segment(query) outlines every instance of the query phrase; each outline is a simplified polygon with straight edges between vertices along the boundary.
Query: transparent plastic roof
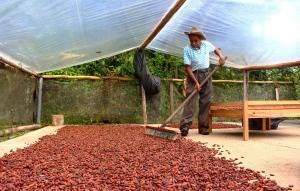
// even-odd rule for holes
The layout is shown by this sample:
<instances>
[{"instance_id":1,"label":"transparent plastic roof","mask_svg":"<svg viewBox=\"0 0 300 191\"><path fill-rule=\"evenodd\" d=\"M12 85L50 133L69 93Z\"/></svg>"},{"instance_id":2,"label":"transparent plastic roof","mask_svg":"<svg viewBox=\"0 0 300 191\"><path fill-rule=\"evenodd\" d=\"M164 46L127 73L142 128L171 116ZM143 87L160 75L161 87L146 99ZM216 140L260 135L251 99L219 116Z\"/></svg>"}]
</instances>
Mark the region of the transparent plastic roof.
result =
<instances>
[{"instance_id":1,"label":"transparent plastic roof","mask_svg":"<svg viewBox=\"0 0 300 191\"><path fill-rule=\"evenodd\" d=\"M254 64L271 64L286 61L300 60L300 0L201 0L188 0L184 5L164 28L150 45L150 48L172 54L182 56L182 47L188 44L188 37L182 33L185 31L190 31L192 26L198 26L205 32L207 39L213 43L216 47L220 47L231 62L231 66L238 68L242 66Z\"/></svg>"},{"instance_id":2,"label":"transparent plastic roof","mask_svg":"<svg viewBox=\"0 0 300 191\"><path fill-rule=\"evenodd\" d=\"M1 0L0 7L0 56L12 61L39 73L75 65L110 56L129 50L138 46L150 33L163 16L175 2L174 0L54 0ZM216 47L220 47L231 62L230 66L238 68L247 64L269 64L300 59L300 0L187 0L183 6L150 44L149 48L171 54L181 56L183 47L188 44L188 39L182 32L190 30L193 25L202 28L206 34L208 40L212 42Z\"/></svg>"},{"instance_id":3,"label":"transparent plastic roof","mask_svg":"<svg viewBox=\"0 0 300 191\"><path fill-rule=\"evenodd\" d=\"M163 16L173 4L175 0L67 0L1 0L0 7L0 56L17 63L22 62L23 66L37 72L42 72L80 64L85 62L111 56L129 50L139 45L150 33Z\"/></svg>"}]
</instances>

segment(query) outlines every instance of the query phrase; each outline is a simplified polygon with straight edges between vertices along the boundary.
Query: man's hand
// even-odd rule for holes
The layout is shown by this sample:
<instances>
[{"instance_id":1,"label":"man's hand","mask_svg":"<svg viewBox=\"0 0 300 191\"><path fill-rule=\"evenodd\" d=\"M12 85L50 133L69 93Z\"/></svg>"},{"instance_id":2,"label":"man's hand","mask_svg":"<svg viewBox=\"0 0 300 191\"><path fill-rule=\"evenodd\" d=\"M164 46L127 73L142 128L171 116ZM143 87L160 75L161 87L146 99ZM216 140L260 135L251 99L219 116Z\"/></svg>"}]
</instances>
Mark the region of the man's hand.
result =
<instances>
[{"instance_id":1,"label":"man's hand","mask_svg":"<svg viewBox=\"0 0 300 191\"><path fill-rule=\"evenodd\" d=\"M222 53L220 48L216 48L214 52L215 52L216 56L217 54L219 58L219 65L222 67L225 63L226 58L224 56Z\"/></svg>"},{"instance_id":2,"label":"man's hand","mask_svg":"<svg viewBox=\"0 0 300 191\"><path fill-rule=\"evenodd\" d=\"M219 59L219 65L222 67L225 63L225 57L224 56L220 56Z\"/></svg>"},{"instance_id":3,"label":"man's hand","mask_svg":"<svg viewBox=\"0 0 300 191\"><path fill-rule=\"evenodd\" d=\"M198 82L195 84L195 88L199 93L201 89L201 88L200 84Z\"/></svg>"}]
</instances>

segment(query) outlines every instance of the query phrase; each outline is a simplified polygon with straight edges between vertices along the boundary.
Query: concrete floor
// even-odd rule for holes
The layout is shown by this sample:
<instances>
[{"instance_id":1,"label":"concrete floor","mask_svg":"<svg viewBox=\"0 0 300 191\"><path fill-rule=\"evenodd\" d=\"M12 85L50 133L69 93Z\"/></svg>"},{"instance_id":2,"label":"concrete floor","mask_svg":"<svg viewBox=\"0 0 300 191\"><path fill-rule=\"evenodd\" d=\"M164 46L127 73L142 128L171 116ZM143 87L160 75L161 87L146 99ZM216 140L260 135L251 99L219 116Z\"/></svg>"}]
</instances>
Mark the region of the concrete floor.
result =
<instances>
[{"instance_id":1,"label":"concrete floor","mask_svg":"<svg viewBox=\"0 0 300 191\"><path fill-rule=\"evenodd\" d=\"M208 147L213 147L212 145L217 144L222 146L223 156L229 159L238 158L242 166L259 171L265 171L264 175L277 181L282 186L294 185L294 190L300 190L300 121L289 121L281 124L278 130L273 130L264 132L260 131L251 131L249 141L242 141L242 129L227 129L213 130L213 134L207 136L199 135L195 129L190 130L190 132L187 138L196 141L206 142ZM20 137L0 143L0 157L7 153L18 148L23 148L37 142L38 139L46 135L55 134L58 130L64 126L55 127L49 126L41 129L30 132ZM269 176L269 174L273 174L276 176Z\"/></svg>"},{"instance_id":2,"label":"concrete floor","mask_svg":"<svg viewBox=\"0 0 300 191\"><path fill-rule=\"evenodd\" d=\"M260 131L250 131L250 141L242 141L242 129L231 129L213 130L213 134L207 136L199 135L196 129L191 130L187 138L193 140L207 143L207 147L214 147L211 145L217 144L222 146L223 154L224 157L233 159L237 158L243 163L240 165L258 171L266 171L263 174L275 181L282 186L294 185L293 190L300 190L300 121L290 121L281 123L279 129L264 132ZM270 174L274 174L276 176L270 176Z\"/></svg>"},{"instance_id":3,"label":"concrete floor","mask_svg":"<svg viewBox=\"0 0 300 191\"><path fill-rule=\"evenodd\" d=\"M17 137L13 139L2 142L0 142L0 156L1 158L4 154L8 154L12 151L14 151L17 149L21 149L26 147L37 142L42 137L46 135L56 134L57 130L63 127L63 126L49 126L36 130L32 131L21 136Z\"/></svg>"}]
</instances>

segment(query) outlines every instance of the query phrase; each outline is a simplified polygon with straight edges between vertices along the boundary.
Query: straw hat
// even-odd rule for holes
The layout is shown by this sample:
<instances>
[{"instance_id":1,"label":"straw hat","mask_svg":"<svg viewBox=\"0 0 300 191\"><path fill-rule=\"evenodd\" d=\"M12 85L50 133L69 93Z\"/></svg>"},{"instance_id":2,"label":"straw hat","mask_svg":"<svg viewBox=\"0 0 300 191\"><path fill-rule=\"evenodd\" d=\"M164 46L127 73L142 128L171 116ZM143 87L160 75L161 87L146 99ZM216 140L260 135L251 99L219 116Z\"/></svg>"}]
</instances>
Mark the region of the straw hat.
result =
<instances>
[{"instance_id":1,"label":"straw hat","mask_svg":"<svg viewBox=\"0 0 300 191\"><path fill-rule=\"evenodd\" d=\"M189 35L197 35L204 40L206 40L206 38L204 32L196 27L192 27L192 28L190 32L184 32L184 34Z\"/></svg>"}]
</instances>

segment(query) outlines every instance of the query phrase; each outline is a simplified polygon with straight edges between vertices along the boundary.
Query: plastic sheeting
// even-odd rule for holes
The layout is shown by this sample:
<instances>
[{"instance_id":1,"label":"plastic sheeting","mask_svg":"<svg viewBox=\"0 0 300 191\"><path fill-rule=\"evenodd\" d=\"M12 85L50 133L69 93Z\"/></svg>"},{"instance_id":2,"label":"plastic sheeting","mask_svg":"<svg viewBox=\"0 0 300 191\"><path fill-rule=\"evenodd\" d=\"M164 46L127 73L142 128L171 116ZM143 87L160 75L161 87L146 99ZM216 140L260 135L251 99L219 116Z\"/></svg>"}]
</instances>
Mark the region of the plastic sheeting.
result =
<instances>
[{"instance_id":1,"label":"plastic sheeting","mask_svg":"<svg viewBox=\"0 0 300 191\"><path fill-rule=\"evenodd\" d=\"M175 1L171 0L59 0L52 1L48 0L1 0L0 7L0 56L18 63L36 72L43 72L80 64L90 61L110 56L135 48L143 41ZM300 49L300 1L296 0L188 0L175 15L149 46L149 48L176 55L181 56L183 47L188 43L188 39L182 32L190 30L191 26L198 26L204 30L207 37L216 47L220 47L233 63L229 66L239 67L249 64L267 64L300 59Z\"/></svg>"},{"instance_id":2,"label":"plastic sheeting","mask_svg":"<svg viewBox=\"0 0 300 191\"><path fill-rule=\"evenodd\" d=\"M1 0L0 7L0 56L4 57L14 62L19 62L23 63L22 67L27 67L32 70L38 72L42 72L66 67L80 64L89 61L114 55L136 47L144 40L175 1L173 0L72 0Z\"/></svg>"},{"instance_id":3,"label":"plastic sheeting","mask_svg":"<svg viewBox=\"0 0 300 191\"><path fill-rule=\"evenodd\" d=\"M188 0L184 5L164 28L150 45L150 48L172 54L182 56L182 47L188 44L188 38L182 33L185 31L190 31L192 26L197 26L204 30L207 38L210 41L217 47L221 48L226 56L232 61L229 65L238 68L247 65L256 64L271 64L286 61L300 60L300 0Z\"/></svg>"}]
</instances>

